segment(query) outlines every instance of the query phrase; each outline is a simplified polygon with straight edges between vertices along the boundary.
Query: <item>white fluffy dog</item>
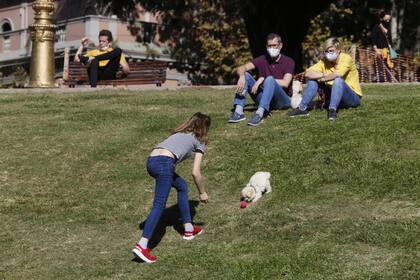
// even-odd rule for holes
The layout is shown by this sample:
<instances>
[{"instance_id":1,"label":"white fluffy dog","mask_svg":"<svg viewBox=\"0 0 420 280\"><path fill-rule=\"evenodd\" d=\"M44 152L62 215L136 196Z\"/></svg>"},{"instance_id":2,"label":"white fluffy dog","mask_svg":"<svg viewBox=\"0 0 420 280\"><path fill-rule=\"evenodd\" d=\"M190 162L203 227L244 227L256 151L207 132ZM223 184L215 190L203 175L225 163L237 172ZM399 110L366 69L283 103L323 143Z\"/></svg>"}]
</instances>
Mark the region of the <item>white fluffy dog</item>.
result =
<instances>
[{"instance_id":1,"label":"white fluffy dog","mask_svg":"<svg viewBox=\"0 0 420 280\"><path fill-rule=\"evenodd\" d=\"M265 193L270 193L272 190L271 186L270 181L271 174L268 172L256 172L250 179L247 185L242 190L242 199L247 202L255 202L261 198L264 192Z\"/></svg>"},{"instance_id":2,"label":"white fluffy dog","mask_svg":"<svg viewBox=\"0 0 420 280\"><path fill-rule=\"evenodd\" d=\"M292 90L293 94L291 98L291 107L294 109L298 107L302 99L302 97L301 93L303 90L302 83L299 81L294 80L292 83Z\"/></svg>"}]
</instances>

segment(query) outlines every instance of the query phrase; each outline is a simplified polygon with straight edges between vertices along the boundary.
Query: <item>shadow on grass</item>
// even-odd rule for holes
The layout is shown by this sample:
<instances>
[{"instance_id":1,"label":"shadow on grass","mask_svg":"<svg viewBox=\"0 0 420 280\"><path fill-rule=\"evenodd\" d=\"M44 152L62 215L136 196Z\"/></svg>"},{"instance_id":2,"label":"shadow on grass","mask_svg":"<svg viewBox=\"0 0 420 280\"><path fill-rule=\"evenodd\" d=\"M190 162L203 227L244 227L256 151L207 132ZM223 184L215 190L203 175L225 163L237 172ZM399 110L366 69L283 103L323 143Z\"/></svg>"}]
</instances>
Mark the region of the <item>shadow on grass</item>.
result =
<instances>
[{"instance_id":1,"label":"shadow on grass","mask_svg":"<svg viewBox=\"0 0 420 280\"><path fill-rule=\"evenodd\" d=\"M157 247L160 242L163 238L166 233L166 227L172 227L182 236L184 232L183 224L180 217L179 209L177 204L174 205L165 209L154 231L151 239L150 239L148 244L150 249ZM196 208L199 204L199 201L195 200L189 200L189 205L191 218L193 222L196 212ZM143 231L145 225L146 219L139 225L140 230ZM135 257L131 260L140 263L144 262L140 259ZM202 225L205 223L199 222L194 222L194 225Z\"/></svg>"},{"instance_id":2,"label":"shadow on grass","mask_svg":"<svg viewBox=\"0 0 420 280\"><path fill-rule=\"evenodd\" d=\"M259 107L255 104L246 104L244 110L246 112L252 112L257 110L258 108Z\"/></svg>"},{"instance_id":3,"label":"shadow on grass","mask_svg":"<svg viewBox=\"0 0 420 280\"><path fill-rule=\"evenodd\" d=\"M246 104L244 108L244 111L254 111L258 109L258 106L256 104L252 103L248 104ZM235 110L235 106L234 106L229 110L233 113Z\"/></svg>"}]
</instances>

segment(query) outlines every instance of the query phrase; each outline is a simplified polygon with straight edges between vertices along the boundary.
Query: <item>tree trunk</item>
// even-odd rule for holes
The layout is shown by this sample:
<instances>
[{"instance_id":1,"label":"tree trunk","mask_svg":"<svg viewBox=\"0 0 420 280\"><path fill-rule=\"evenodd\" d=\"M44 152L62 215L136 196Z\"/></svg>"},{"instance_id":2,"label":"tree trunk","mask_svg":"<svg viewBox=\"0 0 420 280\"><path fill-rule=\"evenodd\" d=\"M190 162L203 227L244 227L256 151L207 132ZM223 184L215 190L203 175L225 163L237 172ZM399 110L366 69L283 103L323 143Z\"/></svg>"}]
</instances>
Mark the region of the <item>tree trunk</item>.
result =
<instances>
[{"instance_id":1,"label":"tree trunk","mask_svg":"<svg viewBox=\"0 0 420 280\"><path fill-rule=\"evenodd\" d=\"M391 7L391 17L392 15L391 24L391 34L393 41L394 48L399 49L401 46L401 38L400 36L402 32L402 28L404 23L404 17L406 6L406 1L404 0L399 1L395 0L390 0L392 6Z\"/></svg>"}]
</instances>

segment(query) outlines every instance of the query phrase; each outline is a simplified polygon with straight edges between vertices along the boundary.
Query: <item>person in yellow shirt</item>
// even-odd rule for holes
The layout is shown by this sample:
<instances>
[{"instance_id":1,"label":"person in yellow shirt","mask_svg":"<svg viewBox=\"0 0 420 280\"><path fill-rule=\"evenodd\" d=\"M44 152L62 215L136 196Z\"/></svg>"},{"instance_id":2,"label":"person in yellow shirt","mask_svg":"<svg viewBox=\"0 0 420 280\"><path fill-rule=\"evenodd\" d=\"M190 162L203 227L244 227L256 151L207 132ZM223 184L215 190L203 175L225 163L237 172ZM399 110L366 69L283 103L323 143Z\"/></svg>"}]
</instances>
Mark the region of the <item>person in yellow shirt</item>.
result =
<instances>
[{"instance_id":1,"label":"person in yellow shirt","mask_svg":"<svg viewBox=\"0 0 420 280\"><path fill-rule=\"evenodd\" d=\"M363 94L360 85L358 72L355 64L350 55L341 51L339 41L335 38L328 38L324 45L324 58L306 70L305 77L309 80L301 102L297 108L286 114L291 117L300 116L309 116L308 109L319 88L323 88L329 101L328 120L335 120L337 116L337 110L340 108L359 107Z\"/></svg>"},{"instance_id":2,"label":"person in yellow shirt","mask_svg":"<svg viewBox=\"0 0 420 280\"><path fill-rule=\"evenodd\" d=\"M88 66L88 73L91 87L96 87L98 80L105 80L116 79L120 74L116 75L121 69L121 75L127 75L130 70L128 64L122 51L119 47L114 49L111 47L113 39L112 34L109 30L104 30L99 31L99 45L98 49L90 50L84 55L82 55L83 49L87 46L90 41L89 38L85 37L81 40L81 44L75 56L74 61Z\"/></svg>"}]
</instances>

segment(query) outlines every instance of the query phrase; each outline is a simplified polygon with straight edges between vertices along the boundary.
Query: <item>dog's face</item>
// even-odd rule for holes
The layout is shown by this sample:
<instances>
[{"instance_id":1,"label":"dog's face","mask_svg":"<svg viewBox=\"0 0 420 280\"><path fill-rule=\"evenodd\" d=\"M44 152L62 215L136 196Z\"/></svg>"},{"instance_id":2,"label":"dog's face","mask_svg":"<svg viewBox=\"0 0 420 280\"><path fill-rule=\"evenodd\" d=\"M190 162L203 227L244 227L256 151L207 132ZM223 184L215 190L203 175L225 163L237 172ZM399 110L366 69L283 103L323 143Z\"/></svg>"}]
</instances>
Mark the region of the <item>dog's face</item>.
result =
<instances>
[{"instance_id":1,"label":"dog's face","mask_svg":"<svg viewBox=\"0 0 420 280\"><path fill-rule=\"evenodd\" d=\"M251 202L254 198L256 194L256 193L255 189L248 184L247 186L243 188L242 193L243 200L247 202Z\"/></svg>"}]
</instances>

